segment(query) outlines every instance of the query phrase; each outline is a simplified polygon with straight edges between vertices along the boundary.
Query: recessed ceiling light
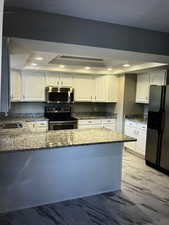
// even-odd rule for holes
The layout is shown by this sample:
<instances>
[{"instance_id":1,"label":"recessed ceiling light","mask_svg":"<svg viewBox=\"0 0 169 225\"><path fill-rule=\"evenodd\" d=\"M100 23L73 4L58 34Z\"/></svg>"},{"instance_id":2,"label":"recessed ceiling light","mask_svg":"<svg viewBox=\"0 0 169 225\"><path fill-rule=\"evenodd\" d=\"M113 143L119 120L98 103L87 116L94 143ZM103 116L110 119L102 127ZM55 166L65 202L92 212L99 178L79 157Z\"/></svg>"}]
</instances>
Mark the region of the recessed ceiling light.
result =
<instances>
[{"instance_id":1,"label":"recessed ceiling light","mask_svg":"<svg viewBox=\"0 0 169 225\"><path fill-rule=\"evenodd\" d=\"M37 66L37 64L35 63L30 64L33 66Z\"/></svg>"},{"instance_id":2,"label":"recessed ceiling light","mask_svg":"<svg viewBox=\"0 0 169 225\"><path fill-rule=\"evenodd\" d=\"M87 67L84 68L87 70L91 69L91 68L87 66Z\"/></svg>"},{"instance_id":3,"label":"recessed ceiling light","mask_svg":"<svg viewBox=\"0 0 169 225\"><path fill-rule=\"evenodd\" d=\"M123 67L130 67L130 64L124 64Z\"/></svg>"},{"instance_id":4,"label":"recessed ceiling light","mask_svg":"<svg viewBox=\"0 0 169 225\"><path fill-rule=\"evenodd\" d=\"M62 65L59 65L60 68L64 68L66 66Z\"/></svg>"},{"instance_id":5,"label":"recessed ceiling light","mask_svg":"<svg viewBox=\"0 0 169 225\"><path fill-rule=\"evenodd\" d=\"M109 68L106 70L111 71L112 71L112 68Z\"/></svg>"},{"instance_id":6,"label":"recessed ceiling light","mask_svg":"<svg viewBox=\"0 0 169 225\"><path fill-rule=\"evenodd\" d=\"M39 60L39 61L44 59L42 58L44 57L36 57L35 60Z\"/></svg>"}]
</instances>

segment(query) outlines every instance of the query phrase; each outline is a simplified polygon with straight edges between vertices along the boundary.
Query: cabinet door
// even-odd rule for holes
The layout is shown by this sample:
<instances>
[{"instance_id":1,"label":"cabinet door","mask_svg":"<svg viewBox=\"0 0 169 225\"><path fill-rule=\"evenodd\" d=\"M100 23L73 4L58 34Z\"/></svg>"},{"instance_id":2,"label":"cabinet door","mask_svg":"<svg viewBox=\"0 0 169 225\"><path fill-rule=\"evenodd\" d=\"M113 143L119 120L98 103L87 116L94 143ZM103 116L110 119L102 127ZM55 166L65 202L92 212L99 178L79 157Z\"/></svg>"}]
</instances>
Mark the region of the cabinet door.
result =
<instances>
[{"instance_id":1,"label":"cabinet door","mask_svg":"<svg viewBox=\"0 0 169 225\"><path fill-rule=\"evenodd\" d=\"M45 74L41 72L23 71L22 74L22 78L23 88L22 93L23 91L23 101L45 101Z\"/></svg>"},{"instance_id":2,"label":"cabinet door","mask_svg":"<svg viewBox=\"0 0 169 225\"><path fill-rule=\"evenodd\" d=\"M117 102L118 96L118 87L117 80L116 76L111 76L109 86L109 102Z\"/></svg>"},{"instance_id":3,"label":"cabinet door","mask_svg":"<svg viewBox=\"0 0 169 225\"><path fill-rule=\"evenodd\" d=\"M95 102L106 102L106 91L105 80L103 76L98 76L100 77L95 77L94 81L96 86L96 87L95 91L96 90L94 98L95 98Z\"/></svg>"},{"instance_id":4,"label":"cabinet door","mask_svg":"<svg viewBox=\"0 0 169 225\"><path fill-rule=\"evenodd\" d=\"M72 87L73 83L73 79L71 74L69 73L60 72L60 76L58 77L60 77L59 82L60 80L60 85L66 87Z\"/></svg>"},{"instance_id":5,"label":"cabinet door","mask_svg":"<svg viewBox=\"0 0 169 225\"><path fill-rule=\"evenodd\" d=\"M135 138L136 138L137 134L136 133L136 123L131 121L131 122L127 120L126 122L125 120L125 135ZM135 150L136 146L136 143L134 142L127 142L125 143L125 147L126 147L130 149Z\"/></svg>"},{"instance_id":6,"label":"cabinet door","mask_svg":"<svg viewBox=\"0 0 169 225\"><path fill-rule=\"evenodd\" d=\"M1 0L0 3L0 12L3 13L4 4L4 0Z\"/></svg>"},{"instance_id":7,"label":"cabinet door","mask_svg":"<svg viewBox=\"0 0 169 225\"><path fill-rule=\"evenodd\" d=\"M46 72L46 86L59 86L59 72Z\"/></svg>"},{"instance_id":8,"label":"cabinet door","mask_svg":"<svg viewBox=\"0 0 169 225\"><path fill-rule=\"evenodd\" d=\"M137 77L137 85L136 98L136 102L139 103L148 103L149 101L149 87L150 89L149 81L150 83L149 78L149 74L147 73L143 73L145 74L138 74Z\"/></svg>"},{"instance_id":9,"label":"cabinet door","mask_svg":"<svg viewBox=\"0 0 169 225\"><path fill-rule=\"evenodd\" d=\"M147 126L143 124L139 124L138 122L137 129L137 133L136 131L137 135L136 149L136 153L137 152L142 155L145 155L146 145L146 138L147 130Z\"/></svg>"},{"instance_id":10,"label":"cabinet door","mask_svg":"<svg viewBox=\"0 0 169 225\"><path fill-rule=\"evenodd\" d=\"M118 84L116 76L105 76L104 79L105 79L105 83L106 97L106 102L117 102L118 96Z\"/></svg>"},{"instance_id":11,"label":"cabinet door","mask_svg":"<svg viewBox=\"0 0 169 225\"><path fill-rule=\"evenodd\" d=\"M160 70L162 71L158 71L150 72L150 85L165 85L166 83L166 70Z\"/></svg>"},{"instance_id":12,"label":"cabinet door","mask_svg":"<svg viewBox=\"0 0 169 225\"><path fill-rule=\"evenodd\" d=\"M89 125L91 124L88 124L84 125L80 125L79 124L78 129L91 128L102 128L102 125L96 124L92 125L94 124Z\"/></svg>"},{"instance_id":13,"label":"cabinet door","mask_svg":"<svg viewBox=\"0 0 169 225\"><path fill-rule=\"evenodd\" d=\"M10 74L11 78L11 100L12 102L16 102L21 100L22 93L21 88L21 72L19 71L12 70Z\"/></svg>"},{"instance_id":14,"label":"cabinet door","mask_svg":"<svg viewBox=\"0 0 169 225\"><path fill-rule=\"evenodd\" d=\"M92 102L94 100L93 97L94 95L95 97L95 85L94 81L93 76L85 75L77 75L73 77L74 90L75 94L75 101L84 102Z\"/></svg>"}]
</instances>

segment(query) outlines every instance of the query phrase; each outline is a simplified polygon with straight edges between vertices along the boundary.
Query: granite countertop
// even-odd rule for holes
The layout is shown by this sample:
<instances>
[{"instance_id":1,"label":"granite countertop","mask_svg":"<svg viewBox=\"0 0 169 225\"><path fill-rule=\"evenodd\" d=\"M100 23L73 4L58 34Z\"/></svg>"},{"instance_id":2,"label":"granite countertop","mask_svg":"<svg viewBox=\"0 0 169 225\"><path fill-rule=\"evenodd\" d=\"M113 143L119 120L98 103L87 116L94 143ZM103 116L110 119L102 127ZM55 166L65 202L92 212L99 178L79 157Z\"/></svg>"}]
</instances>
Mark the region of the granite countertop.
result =
<instances>
[{"instance_id":1,"label":"granite countertop","mask_svg":"<svg viewBox=\"0 0 169 225\"><path fill-rule=\"evenodd\" d=\"M48 149L60 147L76 146L96 144L125 142L136 141L136 139L118 133L105 128L89 129L91 128L83 129L64 130L54 131L50 131L35 133L28 132L28 130L24 128L19 128L17 129L10 129L6 130L2 129L0 131L0 152L8 152L29 150Z\"/></svg>"},{"instance_id":2,"label":"granite countertop","mask_svg":"<svg viewBox=\"0 0 169 225\"><path fill-rule=\"evenodd\" d=\"M1 117L0 122L1 123L16 122L27 122L42 121L48 121L48 119L44 117L29 117L31 118L27 117L12 117L10 118L6 117L8 118L4 118L2 119Z\"/></svg>"}]
</instances>

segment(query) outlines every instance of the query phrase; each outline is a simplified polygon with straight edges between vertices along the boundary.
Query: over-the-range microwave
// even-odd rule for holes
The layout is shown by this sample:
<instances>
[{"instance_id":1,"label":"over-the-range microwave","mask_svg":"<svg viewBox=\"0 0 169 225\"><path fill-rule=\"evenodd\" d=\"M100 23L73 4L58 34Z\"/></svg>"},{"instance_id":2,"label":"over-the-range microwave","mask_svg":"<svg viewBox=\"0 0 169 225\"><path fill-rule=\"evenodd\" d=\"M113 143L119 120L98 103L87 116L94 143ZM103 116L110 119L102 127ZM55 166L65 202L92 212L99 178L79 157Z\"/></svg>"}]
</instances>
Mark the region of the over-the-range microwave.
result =
<instances>
[{"instance_id":1,"label":"over-the-range microwave","mask_svg":"<svg viewBox=\"0 0 169 225\"><path fill-rule=\"evenodd\" d=\"M46 102L49 103L74 103L74 89L70 87L60 87L48 86L45 91L46 93Z\"/></svg>"}]
</instances>

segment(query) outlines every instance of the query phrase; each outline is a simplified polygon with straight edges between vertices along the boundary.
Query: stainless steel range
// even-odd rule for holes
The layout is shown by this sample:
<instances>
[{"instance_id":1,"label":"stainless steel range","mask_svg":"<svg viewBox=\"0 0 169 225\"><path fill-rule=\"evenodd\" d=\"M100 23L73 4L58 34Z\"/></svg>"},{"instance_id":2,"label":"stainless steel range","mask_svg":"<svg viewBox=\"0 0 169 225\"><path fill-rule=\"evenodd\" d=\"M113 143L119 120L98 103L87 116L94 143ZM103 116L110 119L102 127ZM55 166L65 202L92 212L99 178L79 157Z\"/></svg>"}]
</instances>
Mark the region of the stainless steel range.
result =
<instances>
[{"instance_id":1,"label":"stainless steel range","mask_svg":"<svg viewBox=\"0 0 169 225\"><path fill-rule=\"evenodd\" d=\"M71 107L68 105L52 105L50 104L45 106L45 118L46 116L49 120L49 130L57 130L72 129L76 129L77 127L77 119L71 116Z\"/></svg>"}]
</instances>

